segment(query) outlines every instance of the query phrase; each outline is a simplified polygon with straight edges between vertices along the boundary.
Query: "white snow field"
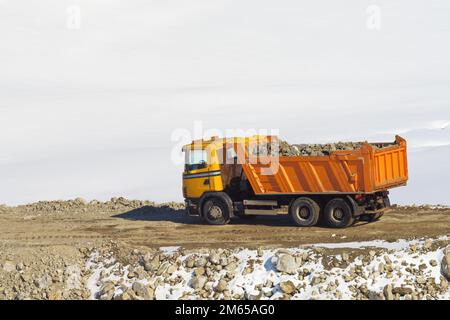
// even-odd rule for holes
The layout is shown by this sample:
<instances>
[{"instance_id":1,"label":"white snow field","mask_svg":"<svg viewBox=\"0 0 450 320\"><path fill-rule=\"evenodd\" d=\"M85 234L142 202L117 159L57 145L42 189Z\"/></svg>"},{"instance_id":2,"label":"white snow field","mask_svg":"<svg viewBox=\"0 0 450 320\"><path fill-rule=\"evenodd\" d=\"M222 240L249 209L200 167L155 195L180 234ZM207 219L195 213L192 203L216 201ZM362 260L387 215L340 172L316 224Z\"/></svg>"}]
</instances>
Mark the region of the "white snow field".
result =
<instances>
[{"instance_id":1,"label":"white snow field","mask_svg":"<svg viewBox=\"0 0 450 320\"><path fill-rule=\"evenodd\" d=\"M344 6L332 0L321 0L312 2L252 0L233 1L221 0L172 1L118 0L41 1L1 0L0 5L0 170L0 203L15 204L80 197L103 200L116 196L153 200L160 202L182 200L180 180L182 166L171 161L172 150L180 151L180 139L171 140L176 129L193 130L194 121L201 121L204 129L217 129L223 133L228 129L279 129L280 136L291 143L309 143L341 140L382 139L392 140L395 133L403 134L410 143L410 181L408 187L393 191L392 202L403 204L420 203L449 204L450 171L447 163L450 155L449 123L450 119L450 39L449 0L436 0L431 3L421 0L382 1L376 4L380 19L376 28L370 27L370 3L350 0Z\"/></svg>"}]
</instances>

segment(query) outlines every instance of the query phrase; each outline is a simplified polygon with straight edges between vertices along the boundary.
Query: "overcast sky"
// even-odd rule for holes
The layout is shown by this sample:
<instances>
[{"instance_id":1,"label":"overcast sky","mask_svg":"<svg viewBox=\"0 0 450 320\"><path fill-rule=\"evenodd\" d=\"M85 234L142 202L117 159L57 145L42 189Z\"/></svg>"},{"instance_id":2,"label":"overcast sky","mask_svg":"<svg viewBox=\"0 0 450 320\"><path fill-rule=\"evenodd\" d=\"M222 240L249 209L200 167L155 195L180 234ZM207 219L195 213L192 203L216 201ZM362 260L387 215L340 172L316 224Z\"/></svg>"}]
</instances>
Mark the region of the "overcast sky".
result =
<instances>
[{"instance_id":1,"label":"overcast sky","mask_svg":"<svg viewBox=\"0 0 450 320\"><path fill-rule=\"evenodd\" d=\"M40 200L65 199L79 196L89 199L108 199L115 195L159 201L181 200L181 167L171 163L171 150L177 143L171 140L172 131L182 128L193 130L194 121L201 121L205 129L279 129L281 137L293 143L322 142L341 140L381 139L392 140L397 132L409 139L410 185L392 192L392 203L450 203L450 172L448 161L450 154L450 36L450 2L417 0L377 1L351 0L343 2L328 0L311 1L219 0L109 0L0 0L0 203L14 204Z\"/></svg>"}]
</instances>

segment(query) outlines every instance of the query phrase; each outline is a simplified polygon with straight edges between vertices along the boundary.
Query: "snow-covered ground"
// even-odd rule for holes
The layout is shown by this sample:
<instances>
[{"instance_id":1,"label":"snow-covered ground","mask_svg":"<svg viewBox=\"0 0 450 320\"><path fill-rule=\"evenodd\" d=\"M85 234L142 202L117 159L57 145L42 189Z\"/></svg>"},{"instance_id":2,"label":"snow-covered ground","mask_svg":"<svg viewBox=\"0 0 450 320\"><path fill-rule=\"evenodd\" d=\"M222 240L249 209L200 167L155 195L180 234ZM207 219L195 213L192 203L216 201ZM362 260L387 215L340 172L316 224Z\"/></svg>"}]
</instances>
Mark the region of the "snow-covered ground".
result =
<instances>
[{"instance_id":1,"label":"snow-covered ground","mask_svg":"<svg viewBox=\"0 0 450 320\"><path fill-rule=\"evenodd\" d=\"M137 282L149 288L150 292L146 298L165 299L197 299L201 298L218 299L371 299L450 299L450 289L447 281L441 273L441 262L450 237L444 236L434 239L401 240L391 243L377 240L358 243L318 244L296 248L276 249L262 249L210 250L206 252L186 253L176 248L165 249L139 261L146 264L156 255L160 259L154 271L144 272L144 268L138 264L123 265L110 256L105 260L99 259L98 252L93 253L87 267L92 273L89 283L93 298L123 298L123 292L129 292L128 297L143 298L133 292L133 283ZM112 283L114 290L107 293L101 288ZM279 259L292 259L294 266L284 263ZM129 278L130 269L137 275Z\"/></svg>"}]
</instances>

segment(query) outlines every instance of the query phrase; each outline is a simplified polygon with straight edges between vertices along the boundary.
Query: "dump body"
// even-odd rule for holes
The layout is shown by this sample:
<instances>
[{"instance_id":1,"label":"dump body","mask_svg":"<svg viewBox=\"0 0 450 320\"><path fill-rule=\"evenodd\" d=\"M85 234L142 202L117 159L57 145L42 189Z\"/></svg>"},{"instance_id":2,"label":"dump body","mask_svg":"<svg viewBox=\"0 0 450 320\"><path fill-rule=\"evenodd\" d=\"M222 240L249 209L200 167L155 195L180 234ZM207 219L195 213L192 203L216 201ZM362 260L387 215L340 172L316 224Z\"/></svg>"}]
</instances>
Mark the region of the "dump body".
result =
<instances>
[{"instance_id":1,"label":"dump body","mask_svg":"<svg viewBox=\"0 0 450 320\"><path fill-rule=\"evenodd\" d=\"M277 158L263 157L255 164L242 164L245 174L250 183L255 195L306 194L362 194L373 193L406 184L408 178L406 141L397 135L395 144L391 144L380 148L373 146L382 144L372 144L364 143L358 150L342 151L336 151L327 156L281 156ZM278 161L278 170L268 170L270 162L272 166Z\"/></svg>"}]
</instances>

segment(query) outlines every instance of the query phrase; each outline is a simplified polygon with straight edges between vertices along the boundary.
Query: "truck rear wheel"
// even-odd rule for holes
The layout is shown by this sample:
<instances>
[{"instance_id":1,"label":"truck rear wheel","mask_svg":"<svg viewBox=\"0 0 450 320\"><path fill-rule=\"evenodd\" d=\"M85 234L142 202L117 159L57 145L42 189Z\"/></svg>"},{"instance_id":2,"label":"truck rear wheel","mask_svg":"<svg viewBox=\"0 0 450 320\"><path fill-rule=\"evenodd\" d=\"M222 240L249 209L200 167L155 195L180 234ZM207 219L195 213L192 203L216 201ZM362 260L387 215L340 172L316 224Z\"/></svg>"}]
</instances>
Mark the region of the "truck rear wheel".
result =
<instances>
[{"instance_id":1,"label":"truck rear wheel","mask_svg":"<svg viewBox=\"0 0 450 320\"><path fill-rule=\"evenodd\" d=\"M320 212L320 208L318 204L313 200L309 198L305 197L301 197L294 200L289 206L289 213L294 221L298 226L307 227L312 226L317 224L319 217Z\"/></svg>"},{"instance_id":2,"label":"truck rear wheel","mask_svg":"<svg viewBox=\"0 0 450 320\"><path fill-rule=\"evenodd\" d=\"M353 213L351 208L345 200L341 198L334 198L327 203L324 210L324 220L326 224L330 227L337 228L344 228L350 226L354 221Z\"/></svg>"},{"instance_id":3,"label":"truck rear wheel","mask_svg":"<svg viewBox=\"0 0 450 320\"><path fill-rule=\"evenodd\" d=\"M208 224L215 225L222 225L227 224L230 220L230 215L229 208L225 200L218 196L216 197L211 197L206 199L203 204L202 209L202 215L205 220Z\"/></svg>"}]
</instances>

